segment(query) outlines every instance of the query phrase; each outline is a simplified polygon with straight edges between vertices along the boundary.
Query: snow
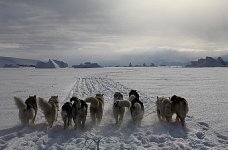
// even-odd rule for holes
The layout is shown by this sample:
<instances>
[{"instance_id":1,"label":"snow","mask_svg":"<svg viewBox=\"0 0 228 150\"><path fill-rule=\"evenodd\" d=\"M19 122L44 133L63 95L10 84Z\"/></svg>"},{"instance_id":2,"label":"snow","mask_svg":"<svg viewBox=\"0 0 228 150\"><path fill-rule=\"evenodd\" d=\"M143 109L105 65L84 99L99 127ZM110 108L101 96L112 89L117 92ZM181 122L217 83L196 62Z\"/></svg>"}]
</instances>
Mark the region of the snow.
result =
<instances>
[{"instance_id":1,"label":"snow","mask_svg":"<svg viewBox=\"0 0 228 150\"><path fill-rule=\"evenodd\" d=\"M228 145L228 108L227 96L228 90L228 70L225 68L167 68L107 68L85 69L72 69L68 68L62 69L36 69L32 68L10 69L0 69L0 120L0 149L96 149L98 142L100 149L161 149L226 149ZM47 99L54 95L58 95L60 99L60 106L72 96L77 96L82 99L103 92L105 100L104 115L100 126L94 127L91 123L89 112L86 121L86 128L82 131L77 131L72 128L65 130L63 128L63 123L59 115L58 121L54 124L53 128L48 129L43 115L39 110L37 115L36 124L28 128L21 126L18 117L18 111L13 100L13 96L17 96L25 99L30 95L36 95ZM140 99L144 102L145 108L145 115L141 127L136 128L132 125L129 111L126 112L123 124L119 127L116 126L112 112L113 94L118 91L124 95L124 99L127 99L130 89L136 89L140 95ZM186 127L183 128L180 123L176 123L174 117L172 123L168 123L164 121L159 121L157 117L155 104L156 96L165 96L169 97L174 94L187 98L189 105L189 112L186 119Z\"/></svg>"}]
</instances>

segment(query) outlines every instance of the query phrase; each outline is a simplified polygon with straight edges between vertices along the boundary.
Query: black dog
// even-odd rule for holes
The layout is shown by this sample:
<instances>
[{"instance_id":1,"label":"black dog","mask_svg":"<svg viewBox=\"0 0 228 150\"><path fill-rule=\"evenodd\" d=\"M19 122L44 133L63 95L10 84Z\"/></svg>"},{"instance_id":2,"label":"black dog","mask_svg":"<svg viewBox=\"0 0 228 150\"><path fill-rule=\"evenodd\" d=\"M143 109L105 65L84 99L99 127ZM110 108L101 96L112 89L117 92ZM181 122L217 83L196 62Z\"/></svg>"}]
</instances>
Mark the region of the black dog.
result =
<instances>
[{"instance_id":1,"label":"black dog","mask_svg":"<svg viewBox=\"0 0 228 150\"><path fill-rule=\"evenodd\" d=\"M131 102L131 108L130 109L132 114L132 110L134 109L134 105L136 102L140 104L142 109L143 109L144 112L144 107L143 102L139 100L139 95L136 90L131 90L129 93L129 97L132 95L136 96L135 97Z\"/></svg>"},{"instance_id":2,"label":"black dog","mask_svg":"<svg viewBox=\"0 0 228 150\"><path fill-rule=\"evenodd\" d=\"M71 126L72 118L72 106L71 102L66 102L62 107L61 115L64 122L64 129L68 128L69 126L70 124Z\"/></svg>"},{"instance_id":3,"label":"black dog","mask_svg":"<svg viewBox=\"0 0 228 150\"><path fill-rule=\"evenodd\" d=\"M85 101L82 100L76 97L72 97L70 100L72 103L72 101L74 102L72 106L72 114L75 125L75 129L79 128L83 129L84 128L86 119L88 106Z\"/></svg>"},{"instance_id":4,"label":"black dog","mask_svg":"<svg viewBox=\"0 0 228 150\"><path fill-rule=\"evenodd\" d=\"M131 90L129 94L129 99L131 102L131 106L130 108L132 119L135 125L140 126L141 124L142 118L143 120L144 111L144 107L143 102L139 100L139 95L136 90ZM140 105L141 107L139 108L138 106Z\"/></svg>"},{"instance_id":5,"label":"black dog","mask_svg":"<svg viewBox=\"0 0 228 150\"><path fill-rule=\"evenodd\" d=\"M181 121L182 126L186 125L185 124L185 119L189 109L188 107L188 103L186 99L175 95L174 94L171 98L172 104L172 112L175 113L176 113L177 117L176 115L176 120L179 121Z\"/></svg>"}]
</instances>

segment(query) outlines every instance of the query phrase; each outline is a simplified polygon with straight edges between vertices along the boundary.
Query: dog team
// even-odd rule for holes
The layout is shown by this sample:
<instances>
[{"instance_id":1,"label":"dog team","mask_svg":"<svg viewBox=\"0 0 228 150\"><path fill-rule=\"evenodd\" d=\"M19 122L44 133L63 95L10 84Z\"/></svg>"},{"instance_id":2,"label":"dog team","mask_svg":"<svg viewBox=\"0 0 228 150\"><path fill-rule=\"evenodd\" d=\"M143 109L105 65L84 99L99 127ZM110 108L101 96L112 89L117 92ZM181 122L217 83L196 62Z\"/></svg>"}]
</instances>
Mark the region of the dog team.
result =
<instances>
[{"instance_id":1,"label":"dog team","mask_svg":"<svg viewBox=\"0 0 228 150\"><path fill-rule=\"evenodd\" d=\"M73 96L69 102L64 103L61 109L61 116L64 123L64 129L68 128L72 123L73 119L75 129L82 129L85 127L85 123L87 115L88 105L87 103L90 103L90 114L93 125L100 125L103 116L104 106L104 94L97 94L93 97L87 97L84 101L78 98ZM29 126L29 125L34 124L38 109L37 102L40 108L41 109L48 124L48 126L50 129L55 121L57 121L59 106L58 96L53 96L47 101L42 98L34 96L30 96L25 102L19 97L14 97L15 103L19 110L19 118L22 124ZM125 108L128 108L130 111L132 120L134 125L140 126L144 115L144 105L142 101L140 101L138 92L136 90L132 90L129 92L129 96L128 100L124 100L123 95L119 92L115 92L113 100L113 113L115 120L116 124L119 125L123 122L123 118L125 113ZM165 120L171 123L173 114L176 114L176 121L180 121L183 127L185 124L185 119L188 112L188 103L184 98L174 95L170 98L162 97L157 97L156 105L157 107L157 113L159 120Z\"/></svg>"}]
</instances>

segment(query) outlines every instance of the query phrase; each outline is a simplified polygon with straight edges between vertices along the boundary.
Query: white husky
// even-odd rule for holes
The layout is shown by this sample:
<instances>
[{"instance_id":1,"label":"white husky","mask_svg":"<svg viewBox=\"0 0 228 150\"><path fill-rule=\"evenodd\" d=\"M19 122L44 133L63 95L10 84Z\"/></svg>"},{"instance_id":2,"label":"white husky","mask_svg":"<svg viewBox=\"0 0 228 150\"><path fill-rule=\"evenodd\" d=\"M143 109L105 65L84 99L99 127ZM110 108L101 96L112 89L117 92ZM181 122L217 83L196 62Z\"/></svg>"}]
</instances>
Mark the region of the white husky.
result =
<instances>
[{"instance_id":1,"label":"white husky","mask_svg":"<svg viewBox=\"0 0 228 150\"><path fill-rule=\"evenodd\" d=\"M126 100L123 100L123 96L120 92L116 92L114 95L113 111L114 117L116 121L116 124L120 124L122 123L125 111L125 107L126 107L130 108L131 104L130 101Z\"/></svg>"},{"instance_id":2,"label":"white husky","mask_svg":"<svg viewBox=\"0 0 228 150\"><path fill-rule=\"evenodd\" d=\"M96 94L96 96L94 97L89 97L84 100L86 102L91 103L90 106L90 113L92 121L95 125L98 124L100 124L101 121L103 116L104 105L104 101L103 94Z\"/></svg>"},{"instance_id":3,"label":"white husky","mask_svg":"<svg viewBox=\"0 0 228 150\"><path fill-rule=\"evenodd\" d=\"M48 123L48 126L51 128L53 125L54 121L57 121L58 113L59 104L57 103L59 103L58 100L58 96L51 96L51 97L48 102L44 100L45 99L39 97L38 100L39 98L39 105L44 114L45 117Z\"/></svg>"},{"instance_id":4,"label":"white husky","mask_svg":"<svg viewBox=\"0 0 228 150\"><path fill-rule=\"evenodd\" d=\"M36 118L37 110L37 105L36 96L29 96L29 98L24 102L21 98L17 97L14 97L14 99L15 103L19 110L19 118L22 124L25 125L29 126L30 124L34 124L35 118Z\"/></svg>"},{"instance_id":5,"label":"white husky","mask_svg":"<svg viewBox=\"0 0 228 150\"><path fill-rule=\"evenodd\" d=\"M157 113L159 120L166 119L169 123L172 119L172 115L173 115L172 111L171 107L172 109L172 103L168 98L164 97L158 97L157 95L156 107L157 105Z\"/></svg>"}]
</instances>

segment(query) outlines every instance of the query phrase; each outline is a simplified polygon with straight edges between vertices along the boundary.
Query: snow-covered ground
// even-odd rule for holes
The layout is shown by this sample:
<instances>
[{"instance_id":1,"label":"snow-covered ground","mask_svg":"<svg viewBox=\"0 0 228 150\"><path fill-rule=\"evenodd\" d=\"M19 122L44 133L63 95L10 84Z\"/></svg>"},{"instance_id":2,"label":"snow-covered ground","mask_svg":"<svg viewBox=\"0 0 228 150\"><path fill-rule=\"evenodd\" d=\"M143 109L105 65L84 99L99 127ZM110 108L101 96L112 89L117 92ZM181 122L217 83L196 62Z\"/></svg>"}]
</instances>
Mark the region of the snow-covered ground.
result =
<instances>
[{"instance_id":1,"label":"snow-covered ground","mask_svg":"<svg viewBox=\"0 0 228 150\"><path fill-rule=\"evenodd\" d=\"M227 97L228 89L228 68L110 68L88 69L28 69L0 69L0 149L95 149L99 140L99 149L187 149L226 149L228 146L228 105ZM97 127L92 127L90 116L88 113L86 124L86 129L82 131L76 131L73 129L63 130L63 123L60 116L52 129L48 129L43 115L39 109L35 125L28 128L21 126L18 117L18 111L13 100L13 96L18 96L25 99L30 95L36 95L47 99L52 95L59 95L61 105L73 95L83 99L88 96L92 96L98 93L103 93L105 96L105 106L104 115L101 125ZM145 116L141 127L137 128L133 127L131 123L130 113L127 111L125 115L123 124L119 127L115 126L114 120L112 113L113 94L118 91L124 94L124 99L127 99L130 89L135 89L139 91L141 100L145 103ZM186 127L184 128L178 123L174 122L170 123L164 122L159 122L156 113L155 101L157 96L171 96L174 94L187 98L189 105L189 112L186 121Z\"/></svg>"}]
</instances>

